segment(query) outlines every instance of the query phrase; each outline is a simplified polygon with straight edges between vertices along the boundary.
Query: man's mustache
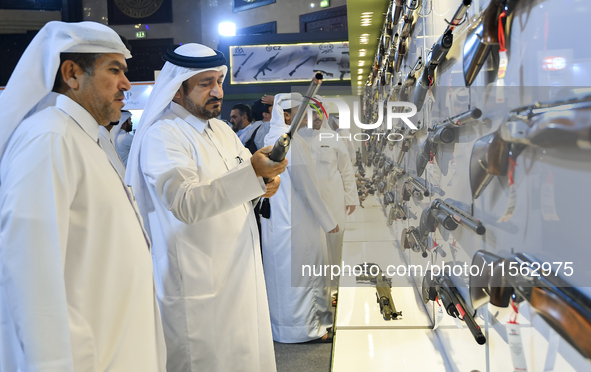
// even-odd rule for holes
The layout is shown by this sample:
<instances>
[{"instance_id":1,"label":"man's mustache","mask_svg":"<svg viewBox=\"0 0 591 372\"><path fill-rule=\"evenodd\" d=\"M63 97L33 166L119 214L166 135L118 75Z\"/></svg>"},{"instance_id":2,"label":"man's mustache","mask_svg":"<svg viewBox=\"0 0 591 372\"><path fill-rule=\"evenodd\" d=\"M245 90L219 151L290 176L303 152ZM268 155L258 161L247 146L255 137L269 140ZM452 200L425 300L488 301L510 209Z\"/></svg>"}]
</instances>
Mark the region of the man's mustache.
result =
<instances>
[{"instance_id":1,"label":"man's mustache","mask_svg":"<svg viewBox=\"0 0 591 372\"><path fill-rule=\"evenodd\" d=\"M215 98L211 98L207 100L206 103L207 104L219 102L220 104L223 100L224 99Z\"/></svg>"},{"instance_id":2,"label":"man's mustache","mask_svg":"<svg viewBox=\"0 0 591 372\"><path fill-rule=\"evenodd\" d=\"M118 99L124 99L125 96L124 95L123 91L119 91L115 96L116 101Z\"/></svg>"}]
</instances>

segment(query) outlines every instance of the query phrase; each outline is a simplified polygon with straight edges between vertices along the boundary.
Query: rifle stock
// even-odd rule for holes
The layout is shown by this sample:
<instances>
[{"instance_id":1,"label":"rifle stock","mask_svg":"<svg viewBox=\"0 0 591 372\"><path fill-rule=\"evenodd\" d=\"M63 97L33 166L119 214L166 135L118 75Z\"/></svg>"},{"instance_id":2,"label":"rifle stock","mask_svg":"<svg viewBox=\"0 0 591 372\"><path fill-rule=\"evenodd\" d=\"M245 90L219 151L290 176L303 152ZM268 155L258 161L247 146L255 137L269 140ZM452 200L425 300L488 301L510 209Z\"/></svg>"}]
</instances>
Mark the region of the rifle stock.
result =
<instances>
[{"instance_id":1,"label":"rifle stock","mask_svg":"<svg viewBox=\"0 0 591 372\"><path fill-rule=\"evenodd\" d=\"M527 146L532 146L545 149L556 148L565 148L582 150L586 151L591 150L591 96L553 103L543 104L537 103L511 111L497 131L477 140L472 151L470 169L470 179L473 198L477 199L494 176L506 176L509 168L509 158L516 159Z\"/></svg>"},{"instance_id":2,"label":"rifle stock","mask_svg":"<svg viewBox=\"0 0 591 372\"><path fill-rule=\"evenodd\" d=\"M535 258L521 253L512 255L506 259L487 251L481 250L475 254L471 264L486 268L479 276L470 276L470 295L474 306L479 307L489 302L495 306L509 307L513 293L521 299L528 301L532 308L559 334L587 359L591 359L591 300L577 289L568 285L552 270L532 273L533 263L539 264ZM508 271L511 267L510 263L516 263L519 268L513 275ZM522 269L523 265L529 268L526 272Z\"/></svg>"},{"instance_id":3,"label":"rifle stock","mask_svg":"<svg viewBox=\"0 0 591 372\"><path fill-rule=\"evenodd\" d=\"M465 83L466 87L471 85L485 62L494 45L498 45L498 23L499 15L502 11L501 4L501 0L492 0L486 8L468 29L465 43L463 49L463 70Z\"/></svg>"}]
</instances>

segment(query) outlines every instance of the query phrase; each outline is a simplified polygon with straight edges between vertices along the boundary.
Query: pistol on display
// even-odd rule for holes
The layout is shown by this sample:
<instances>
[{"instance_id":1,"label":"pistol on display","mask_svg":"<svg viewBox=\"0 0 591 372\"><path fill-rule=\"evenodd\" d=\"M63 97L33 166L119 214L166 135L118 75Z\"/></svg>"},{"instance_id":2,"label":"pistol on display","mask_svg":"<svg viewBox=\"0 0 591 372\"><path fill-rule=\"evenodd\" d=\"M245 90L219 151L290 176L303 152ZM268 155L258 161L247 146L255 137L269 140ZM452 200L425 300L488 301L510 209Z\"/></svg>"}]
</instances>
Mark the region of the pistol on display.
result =
<instances>
[{"instance_id":1,"label":"pistol on display","mask_svg":"<svg viewBox=\"0 0 591 372\"><path fill-rule=\"evenodd\" d=\"M478 198L494 176L504 176L508 174L510 160L514 162L524 149L528 146L545 149L559 148L570 149L591 150L591 95L580 99L575 99L555 103L543 104L536 103L532 105L516 109L510 112L506 120L500 126L497 131L476 141L472 150L470 162L470 180L472 195L474 199Z\"/></svg>"},{"instance_id":2,"label":"pistol on display","mask_svg":"<svg viewBox=\"0 0 591 372\"><path fill-rule=\"evenodd\" d=\"M419 156L416 157L416 165L417 175L420 177L423 173L429 161L435 158L440 144L448 144L454 141L456 136L454 128L457 128L473 122L481 117L482 111L476 107L472 109L448 119L438 124L433 128L428 129L429 133L427 139L420 145L419 152Z\"/></svg>"},{"instance_id":3,"label":"pistol on display","mask_svg":"<svg viewBox=\"0 0 591 372\"><path fill-rule=\"evenodd\" d=\"M591 360L591 301L584 294L561 279L551 268L544 270L542 265L534 258L526 254L521 253L512 255L506 259L484 250L479 250L473 258L472 264L484 269L479 276L470 276L470 294L472 303L475 309L489 302L494 306L509 307L512 297L517 301L526 300L535 311L559 334L586 358Z\"/></svg>"},{"instance_id":4,"label":"pistol on display","mask_svg":"<svg viewBox=\"0 0 591 372\"><path fill-rule=\"evenodd\" d=\"M486 344L486 339L480 327L476 322L474 318L475 313L469 308L464 299L450 277L444 273L434 277L429 269L423 278L422 287L422 293L423 301L426 305L430 301L439 301L446 311L449 316L463 320L468 327L476 342L480 345Z\"/></svg>"},{"instance_id":5,"label":"pistol on display","mask_svg":"<svg viewBox=\"0 0 591 372\"><path fill-rule=\"evenodd\" d=\"M397 311L391 295L391 279L385 277L380 268L377 264L369 263L365 263L357 266L364 267L364 274L356 277L358 282L365 282L370 283L376 286L376 293L377 301L380 307L380 310L383 316L384 320L396 319L397 317L402 315L402 312ZM376 271L378 275L370 275Z\"/></svg>"}]
</instances>

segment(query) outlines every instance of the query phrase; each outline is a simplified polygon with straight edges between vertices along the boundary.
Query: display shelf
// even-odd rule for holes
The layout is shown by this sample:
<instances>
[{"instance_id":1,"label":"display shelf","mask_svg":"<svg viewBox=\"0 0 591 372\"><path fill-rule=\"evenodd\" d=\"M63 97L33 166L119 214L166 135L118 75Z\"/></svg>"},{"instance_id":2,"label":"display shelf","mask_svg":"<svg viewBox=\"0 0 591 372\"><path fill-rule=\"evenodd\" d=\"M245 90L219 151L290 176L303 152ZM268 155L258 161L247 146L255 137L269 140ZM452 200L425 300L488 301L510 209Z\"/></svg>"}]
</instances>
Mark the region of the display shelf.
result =
<instances>
[{"instance_id":1,"label":"display shelf","mask_svg":"<svg viewBox=\"0 0 591 372\"><path fill-rule=\"evenodd\" d=\"M490 365L490 371L496 372L514 371L509 344L496 332L486 332L487 341L486 345L477 345L468 329L449 328L443 327L435 330L444 347L445 351L453 370L462 371L471 371L476 370L485 371L486 362L488 358ZM522 344L528 372L544 372L548 347L548 342L534 327L523 325L519 328L522 336ZM553 368L547 371L565 372L578 370L570 365L560 353L557 353ZM504 357L494 357L500 355Z\"/></svg>"},{"instance_id":2,"label":"display shelf","mask_svg":"<svg viewBox=\"0 0 591 372\"><path fill-rule=\"evenodd\" d=\"M374 329L370 330L340 330L336 333L334 346L332 372L384 371L411 372L422 371L447 371L446 363L442 356L442 349L435 335L431 330L415 329L411 330L397 329Z\"/></svg>"},{"instance_id":3,"label":"display shelf","mask_svg":"<svg viewBox=\"0 0 591 372\"><path fill-rule=\"evenodd\" d=\"M384 320L376 299L376 291L375 287L340 287L336 319L336 327L337 331L345 329L373 329L377 328L386 329L394 328L405 329L428 329L432 328L432 324L420 299L416 295L415 288L410 287L396 287L392 288L392 298L395 304L396 310L402 312L402 316L391 320Z\"/></svg>"},{"instance_id":4,"label":"display shelf","mask_svg":"<svg viewBox=\"0 0 591 372\"><path fill-rule=\"evenodd\" d=\"M387 225L384 216L384 222L357 222L347 223L344 235L344 242L358 241L359 242L388 241L392 241L393 239L390 233L389 226Z\"/></svg>"}]
</instances>

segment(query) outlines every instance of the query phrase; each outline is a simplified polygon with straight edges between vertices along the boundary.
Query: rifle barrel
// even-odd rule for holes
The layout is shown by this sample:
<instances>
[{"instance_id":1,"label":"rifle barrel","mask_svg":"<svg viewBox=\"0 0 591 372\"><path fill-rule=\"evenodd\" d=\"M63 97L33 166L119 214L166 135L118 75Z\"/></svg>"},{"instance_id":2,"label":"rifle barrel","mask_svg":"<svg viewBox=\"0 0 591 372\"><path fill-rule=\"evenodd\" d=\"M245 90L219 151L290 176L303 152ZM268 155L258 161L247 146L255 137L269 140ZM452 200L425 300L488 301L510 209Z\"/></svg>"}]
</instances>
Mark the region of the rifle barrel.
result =
<instances>
[{"instance_id":1,"label":"rifle barrel","mask_svg":"<svg viewBox=\"0 0 591 372\"><path fill-rule=\"evenodd\" d=\"M477 219L449 203L445 202L440 199L436 199L432 204L438 209L440 209L453 216L457 223L462 225L466 227L474 232L479 235L484 235L487 229L482 225L481 221Z\"/></svg>"}]
</instances>

